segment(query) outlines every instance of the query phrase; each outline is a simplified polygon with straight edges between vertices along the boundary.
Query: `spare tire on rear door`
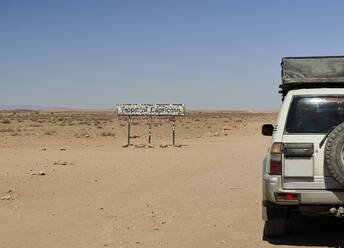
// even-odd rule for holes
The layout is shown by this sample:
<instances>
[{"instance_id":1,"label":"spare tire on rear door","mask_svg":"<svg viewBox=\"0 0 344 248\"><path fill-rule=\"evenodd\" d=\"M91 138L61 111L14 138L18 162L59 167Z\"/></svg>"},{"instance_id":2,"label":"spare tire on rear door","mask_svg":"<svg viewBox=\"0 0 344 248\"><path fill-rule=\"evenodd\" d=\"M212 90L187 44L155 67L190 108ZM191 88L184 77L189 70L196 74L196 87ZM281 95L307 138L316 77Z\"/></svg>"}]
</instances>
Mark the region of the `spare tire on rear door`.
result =
<instances>
[{"instance_id":1,"label":"spare tire on rear door","mask_svg":"<svg viewBox=\"0 0 344 248\"><path fill-rule=\"evenodd\" d=\"M327 166L331 175L341 184L344 185L344 123L342 123L332 130L332 131L328 136L327 141L325 147L325 163Z\"/></svg>"}]
</instances>

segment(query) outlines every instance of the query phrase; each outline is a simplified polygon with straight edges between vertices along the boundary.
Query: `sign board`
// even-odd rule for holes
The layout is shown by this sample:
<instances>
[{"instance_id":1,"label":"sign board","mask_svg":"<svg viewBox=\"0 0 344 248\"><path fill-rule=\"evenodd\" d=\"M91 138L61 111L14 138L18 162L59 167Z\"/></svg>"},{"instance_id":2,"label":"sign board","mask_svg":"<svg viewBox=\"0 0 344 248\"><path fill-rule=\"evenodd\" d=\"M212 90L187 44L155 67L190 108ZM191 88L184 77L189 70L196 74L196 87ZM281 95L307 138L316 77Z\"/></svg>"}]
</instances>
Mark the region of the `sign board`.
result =
<instances>
[{"instance_id":1,"label":"sign board","mask_svg":"<svg viewBox=\"0 0 344 248\"><path fill-rule=\"evenodd\" d=\"M185 114L185 108L184 104L118 104L117 107L117 114L121 116L184 116Z\"/></svg>"}]
</instances>

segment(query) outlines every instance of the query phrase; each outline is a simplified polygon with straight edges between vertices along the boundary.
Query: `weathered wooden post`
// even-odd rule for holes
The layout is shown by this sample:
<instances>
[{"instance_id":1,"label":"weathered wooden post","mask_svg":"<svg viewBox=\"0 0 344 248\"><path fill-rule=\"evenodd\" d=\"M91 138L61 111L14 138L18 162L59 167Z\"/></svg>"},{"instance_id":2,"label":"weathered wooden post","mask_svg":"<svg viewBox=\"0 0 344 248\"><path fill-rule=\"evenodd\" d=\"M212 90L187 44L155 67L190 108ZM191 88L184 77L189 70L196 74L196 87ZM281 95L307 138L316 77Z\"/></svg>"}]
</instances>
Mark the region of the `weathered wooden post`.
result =
<instances>
[{"instance_id":1,"label":"weathered wooden post","mask_svg":"<svg viewBox=\"0 0 344 248\"><path fill-rule=\"evenodd\" d=\"M148 144L152 143L151 142L151 136L152 134L151 129L152 121L152 117L150 114L149 119L149 125L148 140Z\"/></svg>"},{"instance_id":2,"label":"weathered wooden post","mask_svg":"<svg viewBox=\"0 0 344 248\"><path fill-rule=\"evenodd\" d=\"M172 123L172 137L173 143L172 141L174 147L175 145L175 116L173 116Z\"/></svg>"},{"instance_id":3,"label":"weathered wooden post","mask_svg":"<svg viewBox=\"0 0 344 248\"><path fill-rule=\"evenodd\" d=\"M128 119L128 147L130 144L130 129L131 119L129 114Z\"/></svg>"}]
</instances>

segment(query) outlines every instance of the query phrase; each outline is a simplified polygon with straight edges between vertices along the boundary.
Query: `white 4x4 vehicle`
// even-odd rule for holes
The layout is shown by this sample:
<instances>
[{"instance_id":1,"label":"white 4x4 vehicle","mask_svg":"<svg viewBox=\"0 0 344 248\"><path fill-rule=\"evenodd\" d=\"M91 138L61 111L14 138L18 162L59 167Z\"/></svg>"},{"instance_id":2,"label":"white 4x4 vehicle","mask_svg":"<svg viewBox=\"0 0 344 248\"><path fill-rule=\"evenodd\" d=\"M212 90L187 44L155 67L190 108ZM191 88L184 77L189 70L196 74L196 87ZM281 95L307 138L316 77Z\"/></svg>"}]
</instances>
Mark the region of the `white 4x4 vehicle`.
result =
<instances>
[{"instance_id":1,"label":"white 4x4 vehicle","mask_svg":"<svg viewBox=\"0 0 344 248\"><path fill-rule=\"evenodd\" d=\"M305 215L333 215L339 217L344 217L344 75L344 57L301 57L299 58L282 58L282 80L281 91L284 100L275 125L267 124L263 125L262 131L263 135L272 136L271 144L263 163L263 218L265 222L264 235L270 237L284 235L287 221L292 213L296 212Z\"/></svg>"}]
</instances>

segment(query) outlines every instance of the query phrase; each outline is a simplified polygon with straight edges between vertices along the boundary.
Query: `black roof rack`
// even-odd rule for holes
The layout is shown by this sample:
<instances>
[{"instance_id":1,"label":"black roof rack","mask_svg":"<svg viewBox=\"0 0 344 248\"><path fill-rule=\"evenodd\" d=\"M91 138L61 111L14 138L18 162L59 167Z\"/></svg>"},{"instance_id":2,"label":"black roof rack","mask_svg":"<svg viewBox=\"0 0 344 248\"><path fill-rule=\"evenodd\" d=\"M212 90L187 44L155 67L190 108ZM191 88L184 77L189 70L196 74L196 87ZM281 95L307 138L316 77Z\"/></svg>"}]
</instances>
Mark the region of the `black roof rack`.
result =
<instances>
[{"instance_id":1,"label":"black roof rack","mask_svg":"<svg viewBox=\"0 0 344 248\"><path fill-rule=\"evenodd\" d=\"M300 89L321 88L344 88L344 56L318 56L314 57L286 57L282 58L281 66L282 68L282 82L279 93L283 94L282 95L282 101L290 90Z\"/></svg>"}]
</instances>

